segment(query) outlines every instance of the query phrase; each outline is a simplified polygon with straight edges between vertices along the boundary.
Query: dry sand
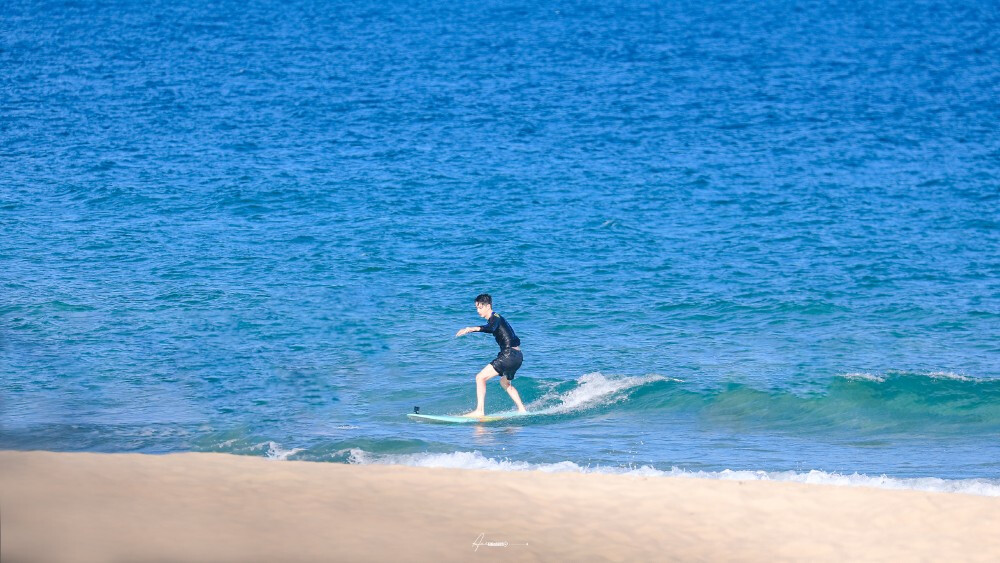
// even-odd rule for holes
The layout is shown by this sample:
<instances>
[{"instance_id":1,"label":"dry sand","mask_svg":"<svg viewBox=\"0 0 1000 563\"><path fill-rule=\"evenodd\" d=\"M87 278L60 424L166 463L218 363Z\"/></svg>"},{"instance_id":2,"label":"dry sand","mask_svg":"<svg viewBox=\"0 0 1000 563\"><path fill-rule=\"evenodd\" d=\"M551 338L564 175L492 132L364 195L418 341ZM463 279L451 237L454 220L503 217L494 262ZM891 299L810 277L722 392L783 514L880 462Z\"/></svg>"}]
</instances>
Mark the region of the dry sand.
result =
<instances>
[{"instance_id":1,"label":"dry sand","mask_svg":"<svg viewBox=\"0 0 1000 563\"><path fill-rule=\"evenodd\" d=\"M206 453L155 455L1 451L0 456L0 561L419 561L779 561L783 560L1000 561L1000 499L956 494L767 482L748 482L567 473L520 472L310 463ZM502 545L474 545L477 538Z\"/></svg>"}]
</instances>

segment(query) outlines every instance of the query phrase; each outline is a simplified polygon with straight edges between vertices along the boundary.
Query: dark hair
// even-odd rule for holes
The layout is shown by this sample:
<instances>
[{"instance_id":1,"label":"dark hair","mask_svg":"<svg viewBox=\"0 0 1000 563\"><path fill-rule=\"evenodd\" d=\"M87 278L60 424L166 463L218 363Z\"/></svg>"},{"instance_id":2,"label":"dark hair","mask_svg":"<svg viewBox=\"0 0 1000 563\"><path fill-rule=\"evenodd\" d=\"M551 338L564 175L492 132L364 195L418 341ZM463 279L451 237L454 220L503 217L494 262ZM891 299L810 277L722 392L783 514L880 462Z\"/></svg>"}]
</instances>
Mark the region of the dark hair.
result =
<instances>
[{"instance_id":1,"label":"dark hair","mask_svg":"<svg viewBox=\"0 0 1000 563\"><path fill-rule=\"evenodd\" d=\"M490 295L485 293L478 295L475 299L476 304L483 304L492 306L492 299Z\"/></svg>"}]
</instances>

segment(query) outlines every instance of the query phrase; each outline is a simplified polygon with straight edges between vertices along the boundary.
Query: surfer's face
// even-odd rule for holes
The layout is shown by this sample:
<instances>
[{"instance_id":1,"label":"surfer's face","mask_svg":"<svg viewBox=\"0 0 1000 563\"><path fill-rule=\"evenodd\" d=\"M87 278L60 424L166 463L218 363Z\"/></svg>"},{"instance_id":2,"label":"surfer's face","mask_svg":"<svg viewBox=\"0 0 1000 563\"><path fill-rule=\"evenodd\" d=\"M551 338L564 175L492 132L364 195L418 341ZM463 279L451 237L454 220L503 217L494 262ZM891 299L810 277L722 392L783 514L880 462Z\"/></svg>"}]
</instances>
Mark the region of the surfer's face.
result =
<instances>
[{"instance_id":1,"label":"surfer's face","mask_svg":"<svg viewBox=\"0 0 1000 563\"><path fill-rule=\"evenodd\" d=\"M477 311L478 315L484 318L488 318L491 312L491 305L487 304L483 304L476 302L475 304Z\"/></svg>"}]
</instances>

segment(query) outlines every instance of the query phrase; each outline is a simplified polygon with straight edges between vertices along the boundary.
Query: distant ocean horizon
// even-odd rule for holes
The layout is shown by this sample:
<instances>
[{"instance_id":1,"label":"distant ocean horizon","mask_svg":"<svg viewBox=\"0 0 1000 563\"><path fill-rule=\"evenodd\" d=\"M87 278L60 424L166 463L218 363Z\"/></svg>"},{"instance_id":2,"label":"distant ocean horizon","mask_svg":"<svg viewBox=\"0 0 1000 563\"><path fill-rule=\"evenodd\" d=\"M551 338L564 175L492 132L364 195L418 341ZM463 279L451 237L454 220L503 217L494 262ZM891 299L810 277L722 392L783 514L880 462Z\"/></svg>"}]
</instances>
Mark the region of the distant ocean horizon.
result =
<instances>
[{"instance_id":1,"label":"distant ocean horizon","mask_svg":"<svg viewBox=\"0 0 1000 563\"><path fill-rule=\"evenodd\" d=\"M0 12L0 449L155 453L205 451L314 461L814 482L1000 495L1000 7L994 2L858 2L840 5L772 0L728 3L329 3L323 2L111 3L14 1ZM456 414L475 407L474 375L498 353L490 335L453 336L459 328L480 324L472 299L486 291L521 339L525 361L513 382L532 415L523 419L462 427L413 423L405 413ZM488 385L486 412L510 410L513 404L494 379Z\"/></svg>"}]
</instances>

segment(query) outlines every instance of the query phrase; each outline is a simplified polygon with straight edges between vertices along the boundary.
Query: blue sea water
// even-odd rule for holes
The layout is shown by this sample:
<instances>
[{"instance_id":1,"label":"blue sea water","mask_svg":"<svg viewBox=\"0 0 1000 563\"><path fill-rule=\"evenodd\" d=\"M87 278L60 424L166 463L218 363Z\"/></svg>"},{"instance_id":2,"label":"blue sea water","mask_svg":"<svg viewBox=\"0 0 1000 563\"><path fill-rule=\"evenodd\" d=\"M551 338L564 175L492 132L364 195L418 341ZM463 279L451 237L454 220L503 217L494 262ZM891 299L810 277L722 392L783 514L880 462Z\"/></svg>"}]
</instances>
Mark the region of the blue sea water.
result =
<instances>
[{"instance_id":1,"label":"blue sea water","mask_svg":"<svg viewBox=\"0 0 1000 563\"><path fill-rule=\"evenodd\" d=\"M320 461L789 480L1000 494L1000 5L992 1L477 2L49 2L12 0L0 7L0 448L114 452L210 451ZM412 423L406 412L459 413L475 406L474 376L497 352L489 335L453 336L459 328L479 324L472 298L487 291L521 338L525 361L514 382L533 416L499 424L446 426ZM511 403L494 378L488 386L487 411L509 410Z\"/></svg>"}]
</instances>

